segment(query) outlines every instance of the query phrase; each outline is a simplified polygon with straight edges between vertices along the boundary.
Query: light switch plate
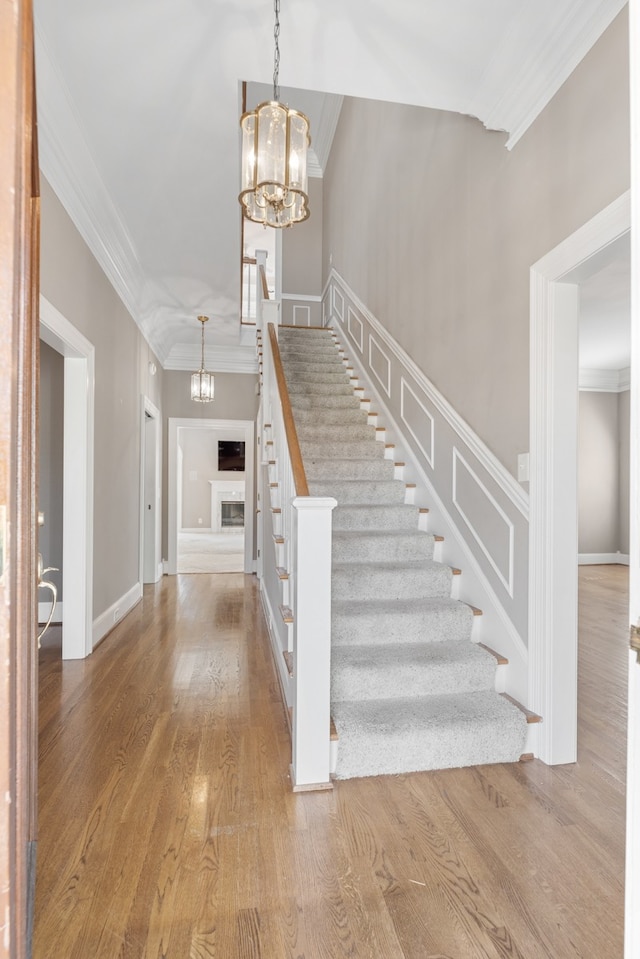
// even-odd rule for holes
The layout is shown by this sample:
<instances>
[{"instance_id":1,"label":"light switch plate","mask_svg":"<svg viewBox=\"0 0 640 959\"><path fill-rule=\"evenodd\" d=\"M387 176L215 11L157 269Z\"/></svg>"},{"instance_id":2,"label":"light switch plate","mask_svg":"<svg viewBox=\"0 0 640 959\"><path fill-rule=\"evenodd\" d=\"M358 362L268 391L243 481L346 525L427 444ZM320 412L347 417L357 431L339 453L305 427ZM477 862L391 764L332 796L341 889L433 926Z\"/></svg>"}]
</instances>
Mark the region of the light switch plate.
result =
<instances>
[{"instance_id":1,"label":"light switch plate","mask_svg":"<svg viewBox=\"0 0 640 959\"><path fill-rule=\"evenodd\" d=\"M517 478L520 483L529 481L529 452L518 454L517 461Z\"/></svg>"}]
</instances>

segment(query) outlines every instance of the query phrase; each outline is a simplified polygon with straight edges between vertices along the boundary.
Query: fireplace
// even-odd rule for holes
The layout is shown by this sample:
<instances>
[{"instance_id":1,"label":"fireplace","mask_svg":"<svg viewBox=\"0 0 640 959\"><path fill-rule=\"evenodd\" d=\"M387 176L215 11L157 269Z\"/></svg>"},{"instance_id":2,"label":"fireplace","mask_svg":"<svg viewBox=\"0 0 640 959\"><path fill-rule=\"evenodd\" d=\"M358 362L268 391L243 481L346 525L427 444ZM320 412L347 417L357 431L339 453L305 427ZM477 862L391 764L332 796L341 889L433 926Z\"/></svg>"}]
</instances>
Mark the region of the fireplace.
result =
<instances>
[{"instance_id":1,"label":"fireplace","mask_svg":"<svg viewBox=\"0 0 640 959\"><path fill-rule=\"evenodd\" d=\"M235 528L239 529L244 528L244 502L229 500L221 500L221 526L223 529L228 528Z\"/></svg>"}]
</instances>

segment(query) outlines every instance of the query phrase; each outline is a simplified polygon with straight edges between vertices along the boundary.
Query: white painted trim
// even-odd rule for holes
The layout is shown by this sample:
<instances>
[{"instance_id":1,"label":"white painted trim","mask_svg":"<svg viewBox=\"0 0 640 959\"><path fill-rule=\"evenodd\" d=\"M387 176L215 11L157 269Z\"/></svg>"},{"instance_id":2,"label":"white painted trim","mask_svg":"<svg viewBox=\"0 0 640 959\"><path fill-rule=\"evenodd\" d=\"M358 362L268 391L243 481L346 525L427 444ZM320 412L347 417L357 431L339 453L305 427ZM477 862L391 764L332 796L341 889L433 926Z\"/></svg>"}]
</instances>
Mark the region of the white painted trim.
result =
<instances>
[{"instance_id":1,"label":"white painted trim","mask_svg":"<svg viewBox=\"0 0 640 959\"><path fill-rule=\"evenodd\" d=\"M133 242L121 217L113 202L79 124L63 80L48 49L36 17L35 34L38 68L38 128L40 167L131 316L137 323L140 280L144 273L140 266ZM165 356L154 347L154 351L163 364ZM81 177L75 174L79 166L84 171Z\"/></svg>"},{"instance_id":2,"label":"white painted trim","mask_svg":"<svg viewBox=\"0 0 640 959\"><path fill-rule=\"evenodd\" d=\"M95 347L41 294L39 303L40 321L40 335L43 341L64 356L63 515L63 545L62 594L66 601L66 614L63 626L62 659L78 659L86 657L92 652L93 580L94 442Z\"/></svg>"},{"instance_id":3,"label":"white painted trim","mask_svg":"<svg viewBox=\"0 0 640 959\"><path fill-rule=\"evenodd\" d=\"M335 312L342 324L344 324L344 298L336 286L332 286L332 291L333 311ZM340 307L339 309L337 303L339 297L340 303Z\"/></svg>"},{"instance_id":4,"label":"white painted trim","mask_svg":"<svg viewBox=\"0 0 640 959\"><path fill-rule=\"evenodd\" d=\"M531 267L530 324L530 492L529 579L529 655L530 659L529 706L545 718L539 732L540 758L549 763L575 762L577 751L577 395L578 295L570 274L591 257L630 229L630 199L628 191Z\"/></svg>"},{"instance_id":5,"label":"white painted trim","mask_svg":"<svg viewBox=\"0 0 640 959\"><path fill-rule=\"evenodd\" d=\"M382 348L373 334L369 334L369 343L368 358L369 368L380 384L380 385L389 398L391 390L391 363L389 358ZM386 381L384 381L375 368L372 361L372 347L374 347L387 363L387 370Z\"/></svg>"},{"instance_id":6,"label":"white painted trim","mask_svg":"<svg viewBox=\"0 0 640 959\"><path fill-rule=\"evenodd\" d=\"M484 121L488 128L508 129L510 133L506 146L511 150L540 114L624 6L626 0L575 0L556 30L553 44L546 43L545 48L532 49L522 65L519 77L511 83L507 91ZM579 20L583 25L576 31L571 24L571 20Z\"/></svg>"},{"instance_id":7,"label":"white painted trim","mask_svg":"<svg viewBox=\"0 0 640 959\"><path fill-rule=\"evenodd\" d=\"M437 410L457 434L504 493L525 518L529 516L529 498L527 493L436 388L405 350L395 341L384 327L362 302L335 269L331 270L331 278L342 285L349 298L366 319L373 329L414 380ZM333 286L334 298L338 288Z\"/></svg>"},{"instance_id":8,"label":"white painted trim","mask_svg":"<svg viewBox=\"0 0 640 959\"><path fill-rule=\"evenodd\" d=\"M295 326L311 326L311 308L307 305L294 305L292 311L292 321ZM298 311L306 317L306 322L298 322L297 315Z\"/></svg>"},{"instance_id":9,"label":"white painted trim","mask_svg":"<svg viewBox=\"0 0 640 959\"><path fill-rule=\"evenodd\" d=\"M168 422L168 499L167 525L168 555L166 561L165 570L168 575L177 575L177 532L178 528L177 505L177 490L178 486L177 467L177 444L178 430L183 428L225 430L232 429L244 432L246 465L245 476L245 526L244 573L252 573L254 561L253 555L255 510L254 468L255 448L255 423L251 420L188 418L179 418L169 417Z\"/></svg>"},{"instance_id":10,"label":"white painted trim","mask_svg":"<svg viewBox=\"0 0 640 959\"><path fill-rule=\"evenodd\" d=\"M578 554L578 565L604 565L611 564L624 565L629 566L629 555L617 552L613 553L582 553Z\"/></svg>"},{"instance_id":11,"label":"white painted trim","mask_svg":"<svg viewBox=\"0 0 640 959\"><path fill-rule=\"evenodd\" d=\"M94 648L114 626L124 618L142 598L142 585L138 582L133 586L94 620L92 632Z\"/></svg>"},{"instance_id":12,"label":"white painted trim","mask_svg":"<svg viewBox=\"0 0 640 959\"><path fill-rule=\"evenodd\" d=\"M318 303L322 301L323 297L320 295L306 295L290 293L283 293L281 296L281 300Z\"/></svg>"},{"instance_id":13,"label":"white painted trim","mask_svg":"<svg viewBox=\"0 0 640 959\"><path fill-rule=\"evenodd\" d=\"M640 614L640 424L640 70L640 0L629 0L630 63L631 127L630 133L631 149L631 385L630 407L631 411L630 434L630 531L629 622L636 623ZM640 667L633 652L628 653L628 712L626 793L627 801L625 873L625 924L624 959L637 959L640 955L640 911L637 906L640 899Z\"/></svg>"},{"instance_id":14,"label":"white painted trim","mask_svg":"<svg viewBox=\"0 0 640 959\"><path fill-rule=\"evenodd\" d=\"M47 621L51 608L51 603L46 601L38 603L38 624L41 625ZM64 609L64 605L62 601L58 601L56 604L55 611L51 623L53 625L57 625L63 623Z\"/></svg>"},{"instance_id":15,"label":"white painted trim","mask_svg":"<svg viewBox=\"0 0 640 959\"><path fill-rule=\"evenodd\" d=\"M580 391L611 392L618 393L627 391L630 387L630 367L618 370L579 369L579 387Z\"/></svg>"},{"instance_id":16,"label":"white painted trim","mask_svg":"<svg viewBox=\"0 0 640 959\"><path fill-rule=\"evenodd\" d=\"M351 306L348 306L347 311L347 330L351 340L362 355L364 349L364 325ZM356 322L359 326L359 335L357 339L352 329L352 320Z\"/></svg>"},{"instance_id":17,"label":"white painted trim","mask_svg":"<svg viewBox=\"0 0 640 959\"><path fill-rule=\"evenodd\" d=\"M430 467L434 470L435 456L435 420L431 413L429 412L415 392L402 375L400 381L400 413L401 419L410 435L412 436L416 444L423 454ZM418 436L409 422L405 417L405 391L411 394L414 400L423 411L430 424L429 436L430 438L430 454L425 448L420 437Z\"/></svg>"},{"instance_id":18,"label":"white painted trim","mask_svg":"<svg viewBox=\"0 0 640 959\"><path fill-rule=\"evenodd\" d=\"M513 523L464 457L454 445L452 452L453 458L452 481L452 502L484 555L511 598L513 598L514 570L514 527ZM506 575L500 568L489 548L475 528L472 521L458 501L457 496L458 463L462 464L495 512L500 516L508 530L508 570Z\"/></svg>"}]
</instances>

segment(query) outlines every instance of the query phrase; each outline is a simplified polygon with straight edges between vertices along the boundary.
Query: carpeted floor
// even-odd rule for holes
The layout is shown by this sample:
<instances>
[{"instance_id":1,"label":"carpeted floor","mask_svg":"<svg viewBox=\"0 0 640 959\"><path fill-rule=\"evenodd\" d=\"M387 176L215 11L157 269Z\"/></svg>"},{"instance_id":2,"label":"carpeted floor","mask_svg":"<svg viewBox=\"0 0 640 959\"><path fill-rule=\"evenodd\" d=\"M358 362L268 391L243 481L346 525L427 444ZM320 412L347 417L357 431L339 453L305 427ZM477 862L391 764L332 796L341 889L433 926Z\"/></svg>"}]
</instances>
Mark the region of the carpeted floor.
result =
<instances>
[{"instance_id":1,"label":"carpeted floor","mask_svg":"<svg viewBox=\"0 0 640 959\"><path fill-rule=\"evenodd\" d=\"M242 572L244 568L244 531L216 533L208 532L178 533L177 572L182 573Z\"/></svg>"}]
</instances>

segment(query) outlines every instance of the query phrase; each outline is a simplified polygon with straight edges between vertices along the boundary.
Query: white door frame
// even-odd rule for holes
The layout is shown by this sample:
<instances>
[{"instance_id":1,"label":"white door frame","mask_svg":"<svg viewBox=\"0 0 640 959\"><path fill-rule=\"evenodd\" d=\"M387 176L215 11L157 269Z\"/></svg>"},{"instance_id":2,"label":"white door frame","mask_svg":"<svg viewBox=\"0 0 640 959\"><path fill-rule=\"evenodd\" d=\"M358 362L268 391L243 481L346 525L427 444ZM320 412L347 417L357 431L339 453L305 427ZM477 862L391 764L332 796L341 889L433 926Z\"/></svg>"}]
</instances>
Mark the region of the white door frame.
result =
<instances>
[{"instance_id":1,"label":"white door frame","mask_svg":"<svg viewBox=\"0 0 640 959\"><path fill-rule=\"evenodd\" d=\"M538 755L547 764L575 762L577 753L577 577L578 553L577 530L578 296L579 266L630 230L630 193L625 193L531 267L530 388L531 429L530 442L529 622L529 706L544 717L539 730Z\"/></svg>"},{"instance_id":2,"label":"white door frame","mask_svg":"<svg viewBox=\"0 0 640 959\"><path fill-rule=\"evenodd\" d=\"M162 575L161 524L162 489L161 482L161 416L159 410L146 395L142 395L140 407L140 519L139 542L139 584L158 582ZM154 496L151 504L153 512L154 545L153 543L154 569L153 578L145 577L145 553L148 548L145 535L145 526L147 506L145 494L146 476L149 466L146 459L147 418L151 421L154 432L153 454Z\"/></svg>"},{"instance_id":3,"label":"white door frame","mask_svg":"<svg viewBox=\"0 0 640 959\"><path fill-rule=\"evenodd\" d=\"M177 493L178 483L177 472L178 430L182 428L201 429L237 430L244 433L245 449L245 540L244 573L253 573L255 566L253 557L254 539L255 497L254 488L254 444L255 422L250 420L187 418L170 418L168 422L168 539L167 573L174 576L177 572L177 538L178 526Z\"/></svg>"},{"instance_id":4,"label":"white door frame","mask_svg":"<svg viewBox=\"0 0 640 959\"><path fill-rule=\"evenodd\" d=\"M93 650L93 524L95 348L44 296L40 296L40 335L42 340L64 356L63 520L63 555L62 584L63 600L62 659L83 659Z\"/></svg>"},{"instance_id":5,"label":"white door frame","mask_svg":"<svg viewBox=\"0 0 640 959\"><path fill-rule=\"evenodd\" d=\"M640 614L640 413L640 267L637 259L640 253L640 122L640 3L636 0L629 0L630 53L631 145L631 361L630 428L631 432L630 455L630 534L629 557L630 589L629 622L636 623ZM640 911L638 905L640 894L640 669L635 654L629 651L627 766L626 792L627 798L625 908L625 936L624 959L636 959L640 954Z\"/></svg>"}]
</instances>

